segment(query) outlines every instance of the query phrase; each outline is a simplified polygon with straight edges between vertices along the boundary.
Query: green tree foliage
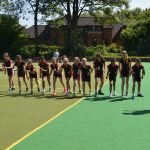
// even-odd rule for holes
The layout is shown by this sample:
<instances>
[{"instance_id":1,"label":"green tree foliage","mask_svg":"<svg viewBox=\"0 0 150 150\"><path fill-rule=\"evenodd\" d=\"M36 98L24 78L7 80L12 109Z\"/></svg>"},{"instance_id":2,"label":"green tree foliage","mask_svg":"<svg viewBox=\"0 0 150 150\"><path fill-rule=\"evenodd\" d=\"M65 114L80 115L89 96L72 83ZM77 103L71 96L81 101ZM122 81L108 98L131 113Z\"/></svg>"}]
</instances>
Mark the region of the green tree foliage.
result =
<instances>
[{"instance_id":1,"label":"green tree foliage","mask_svg":"<svg viewBox=\"0 0 150 150\"><path fill-rule=\"evenodd\" d=\"M68 46L68 53L70 53L73 57L74 53L78 50L78 20L81 15L86 12L91 12L91 13L97 10L104 10L104 8L109 8L123 7L127 5L128 1L129 0L50 0L45 0L45 6L52 2L57 5L57 6L61 11L60 15L64 16L66 17L67 27L67 34L68 40L67 38Z\"/></svg>"},{"instance_id":2,"label":"green tree foliage","mask_svg":"<svg viewBox=\"0 0 150 150\"><path fill-rule=\"evenodd\" d=\"M139 9L134 9L136 10L132 10L125 13L124 17L126 21L127 28L124 30L123 31L121 35L121 38L124 44L124 47L133 55L150 55L150 20L150 9L143 10Z\"/></svg>"},{"instance_id":3,"label":"green tree foliage","mask_svg":"<svg viewBox=\"0 0 150 150\"><path fill-rule=\"evenodd\" d=\"M19 51L21 47L25 44L25 40L24 29L23 27L19 25L18 20L16 17L13 17L9 15L0 15L0 55L1 57L3 53L7 51L8 52L12 54L12 55L16 55Z\"/></svg>"}]
</instances>

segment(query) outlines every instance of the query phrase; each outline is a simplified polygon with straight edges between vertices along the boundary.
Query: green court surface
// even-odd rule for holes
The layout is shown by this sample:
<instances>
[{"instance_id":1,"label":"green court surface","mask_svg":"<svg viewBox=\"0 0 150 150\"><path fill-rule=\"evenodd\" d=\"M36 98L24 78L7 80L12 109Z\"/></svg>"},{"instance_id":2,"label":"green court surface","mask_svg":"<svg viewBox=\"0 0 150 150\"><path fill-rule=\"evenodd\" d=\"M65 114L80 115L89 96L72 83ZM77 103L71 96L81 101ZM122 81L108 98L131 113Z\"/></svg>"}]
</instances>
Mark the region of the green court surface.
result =
<instances>
[{"instance_id":1,"label":"green court surface","mask_svg":"<svg viewBox=\"0 0 150 150\"><path fill-rule=\"evenodd\" d=\"M51 122L46 125L42 128L37 131L12 148L14 150L148 150L150 146L150 131L149 127L150 121L150 84L149 80L150 68L150 64L145 63L146 75L142 83L142 92L145 97L143 98L137 98L133 101L129 96L123 99L118 96L110 99L106 96L100 96L97 98L91 97L87 97L82 101L78 104L61 115ZM120 93L120 88L121 82L118 76L117 85L117 92ZM107 83L104 88L104 92L108 95L109 91L109 86ZM131 95L131 91L132 83L130 78L130 97ZM13 128L19 128L19 124L18 127Z\"/></svg>"}]
</instances>

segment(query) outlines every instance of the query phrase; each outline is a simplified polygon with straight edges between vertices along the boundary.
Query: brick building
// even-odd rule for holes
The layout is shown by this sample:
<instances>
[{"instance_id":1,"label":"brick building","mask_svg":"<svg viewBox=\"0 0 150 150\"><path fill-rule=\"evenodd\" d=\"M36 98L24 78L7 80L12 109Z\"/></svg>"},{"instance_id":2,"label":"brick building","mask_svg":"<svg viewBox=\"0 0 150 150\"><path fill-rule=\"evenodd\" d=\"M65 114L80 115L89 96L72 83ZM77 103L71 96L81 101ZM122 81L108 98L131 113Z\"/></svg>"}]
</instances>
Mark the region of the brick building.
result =
<instances>
[{"instance_id":1,"label":"brick building","mask_svg":"<svg viewBox=\"0 0 150 150\"><path fill-rule=\"evenodd\" d=\"M101 44L106 43L104 44L118 43L120 39L120 34L123 28L124 30L125 26L126 25L121 24L107 25L102 26L100 23L96 22L94 17L80 17L78 23L78 28L82 29L83 33L83 40L86 46L98 45ZM38 34L39 42L40 44L53 45L64 45L64 36L60 29L59 29L54 25L38 25ZM34 31L34 26L32 26L27 29L26 30L27 36L28 34L29 44L33 44L35 40ZM65 18L63 19L64 23L63 28L67 25L67 22Z\"/></svg>"}]
</instances>

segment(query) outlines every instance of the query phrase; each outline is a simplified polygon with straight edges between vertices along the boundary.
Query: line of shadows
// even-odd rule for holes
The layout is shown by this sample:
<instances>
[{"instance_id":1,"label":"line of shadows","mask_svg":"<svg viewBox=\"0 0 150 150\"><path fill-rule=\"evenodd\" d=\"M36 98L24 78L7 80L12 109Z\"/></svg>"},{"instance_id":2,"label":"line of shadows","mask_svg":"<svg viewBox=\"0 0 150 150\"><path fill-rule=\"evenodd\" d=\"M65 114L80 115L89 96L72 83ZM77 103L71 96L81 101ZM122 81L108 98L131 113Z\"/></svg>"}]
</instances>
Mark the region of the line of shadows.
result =
<instances>
[{"instance_id":1,"label":"line of shadows","mask_svg":"<svg viewBox=\"0 0 150 150\"><path fill-rule=\"evenodd\" d=\"M123 113L121 114L126 115L141 115L150 114L150 110L141 110L131 111L127 110Z\"/></svg>"},{"instance_id":2,"label":"line of shadows","mask_svg":"<svg viewBox=\"0 0 150 150\"><path fill-rule=\"evenodd\" d=\"M14 93L10 94L5 94L7 95L0 94L0 97L15 97L20 98L18 97L27 98L28 101L28 98L39 99L51 99L56 100L71 99L78 99L83 97L81 96L80 95L75 97L71 96L66 96L62 94L56 95L57 96L53 96L50 94L44 94L46 95L40 94L36 94L36 93L32 95L29 93L23 93L20 95L17 94L17 93Z\"/></svg>"},{"instance_id":3,"label":"line of shadows","mask_svg":"<svg viewBox=\"0 0 150 150\"><path fill-rule=\"evenodd\" d=\"M101 97L86 97L85 100L88 100L92 102L95 102L108 100L110 102L119 102L131 99L132 98L126 97L128 98L123 98L119 96L114 97L110 98L109 96L105 96Z\"/></svg>"}]
</instances>

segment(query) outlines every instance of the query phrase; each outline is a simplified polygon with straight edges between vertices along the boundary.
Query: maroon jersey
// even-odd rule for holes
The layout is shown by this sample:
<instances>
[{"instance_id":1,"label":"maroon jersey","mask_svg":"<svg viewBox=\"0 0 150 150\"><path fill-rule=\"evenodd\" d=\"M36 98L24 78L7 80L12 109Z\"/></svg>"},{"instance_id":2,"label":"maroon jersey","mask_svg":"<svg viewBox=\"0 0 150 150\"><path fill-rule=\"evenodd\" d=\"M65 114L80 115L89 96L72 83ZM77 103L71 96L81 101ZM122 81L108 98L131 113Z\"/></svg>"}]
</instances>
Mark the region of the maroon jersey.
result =
<instances>
[{"instance_id":1,"label":"maroon jersey","mask_svg":"<svg viewBox=\"0 0 150 150\"><path fill-rule=\"evenodd\" d=\"M13 62L11 59L7 61L4 61L4 62L3 66L6 67L11 67L11 66ZM8 76L13 76L13 68L8 68L7 71Z\"/></svg>"},{"instance_id":2,"label":"maroon jersey","mask_svg":"<svg viewBox=\"0 0 150 150\"><path fill-rule=\"evenodd\" d=\"M107 66L109 73L110 76L116 76L118 71L119 66L118 65L114 65L114 66L110 64L110 65Z\"/></svg>"},{"instance_id":3,"label":"maroon jersey","mask_svg":"<svg viewBox=\"0 0 150 150\"><path fill-rule=\"evenodd\" d=\"M116 81L116 78L119 66L118 65L114 65L114 66L110 64L110 65L107 66L109 74L109 78L110 82L111 80Z\"/></svg>"},{"instance_id":4,"label":"maroon jersey","mask_svg":"<svg viewBox=\"0 0 150 150\"><path fill-rule=\"evenodd\" d=\"M91 66L90 65L86 65L86 66L81 65L80 69L82 72L81 77L82 75L82 81L85 81L90 82L91 78Z\"/></svg>"},{"instance_id":5,"label":"maroon jersey","mask_svg":"<svg viewBox=\"0 0 150 150\"><path fill-rule=\"evenodd\" d=\"M64 64L60 67L64 69L66 79L67 78L71 78L72 72L71 74L72 66L70 64L64 65Z\"/></svg>"},{"instance_id":6,"label":"maroon jersey","mask_svg":"<svg viewBox=\"0 0 150 150\"><path fill-rule=\"evenodd\" d=\"M50 67L54 72L53 75L55 77L62 77L62 73L60 73L59 69L58 64L51 64Z\"/></svg>"},{"instance_id":7,"label":"maroon jersey","mask_svg":"<svg viewBox=\"0 0 150 150\"><path fill-rule=\"evenodd\" d=\"M131 60L129 58L127 62L125 62L121 57L120 61L119 61L122 66L121 71L121 75L124 77L128 77L130 72L130 66Z\"/></svg>"},{"instance_id":8,"label":"maroon jersey","mask_svg":"<svg viewBox=\"0 0 150 150\"><path fill-rule=\"evenodd\" d=\"M81 65L81 63L77 64L78 65L74 64L72 65L73 73L73 79L80 79L80 75L79 72Z\"/></svg>"},{"instance_id":9,"label":"maroon jersey","mask_svg":"<svg viewBox=\"0 0 150 150\"><path fill-rule=\"evenodd\" d=\"M47 71L42 71L41 69L42 75L42 77L49 76L49 66L48 62L44 61L42 62L41 62L38 64L40 68L44 69L45 70Z\"/></svg>"},{"instance_id":10,"label":"maroon jersey","mask_svg":"<svg viewBox=\"0 0 150 150\"><path fill-rule=\"evenodd\" d=\"M18 69L18 76L20 77L24 77L25 75L25 67L24 69L25 65L25 62L23 61L19 63L17 62L15 62L14 67L15 65Z\"/></svg>"},{"instance_id":11,"label":"maroon jersey","mask_svg":"<svg viewBox=\"0 0 150 150\"><path fill-rule=\"evenodd\" d=\"M135 65L133 65L132 68L132 75L135 77L140 77L141 75L141 70L145 68L143 67L145 66L141 65L138 67Z\"/></svg>"},{"instance_id":12,"label":"maroon jersey","mask_svg":"<svg viewBox=\"0 0 150 150\"><path fill-rule=\"evenodd\" d=\"M33 70L35 70L35 69L33 65L29 66L26 66L26 70L30 72L29 73L30 78L37 78L37 72Z\"/></svg>"},{"instance_id":13,"label":"maroon jersey","mask_svg":"<svg viewBox=\"0 0 150 150\"><path fill-rule=\"evenodd\" d=\"M94 68L99 68L97 67L101 68L99 70L95 70L95 78L99 78L103 77L103 71L105 63L105 60L103 59L100 61L94 61L94 65L93 63Z\"/></svg>"}]
</instances>

